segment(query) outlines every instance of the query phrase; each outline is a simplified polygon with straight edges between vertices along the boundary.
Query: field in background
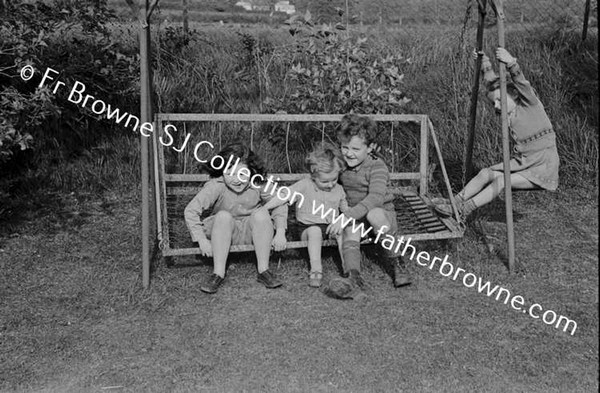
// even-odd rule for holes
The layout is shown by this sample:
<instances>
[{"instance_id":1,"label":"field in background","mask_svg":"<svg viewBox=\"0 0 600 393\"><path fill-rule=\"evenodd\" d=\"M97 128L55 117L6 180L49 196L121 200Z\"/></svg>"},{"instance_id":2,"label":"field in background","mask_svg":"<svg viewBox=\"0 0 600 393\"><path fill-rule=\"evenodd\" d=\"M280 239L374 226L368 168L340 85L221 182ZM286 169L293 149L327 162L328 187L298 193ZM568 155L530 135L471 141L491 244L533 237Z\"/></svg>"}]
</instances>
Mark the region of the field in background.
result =
<instances>
[{"instance_id":1,"label":"field in background","mask_svg":"<svg viewBox=\"0 0 600 393\"><path fill-rule=\"evenodd\" d=\"M428 24L459 25L463 23L468 8L476 9L476 1L464 0L348 0L348 10L353 22L369 24L403 25ZM582 27L585 5L585 0L534 0L528 1L504 0L506 17L509 24L531 23L553 25L567 22ZM245 18L248 20L254 18L255 22L265 22L279 20L287 16L283 13L264 11L247 11L235 5L237 0L222 1L210 0L192 0L188 2L189 21L214 22L239 22ZM346 2L342 0L291 0L291 4L295 5L297 13L311 12L319 22L335 22L339 17L335 7L346 10ZM160 0L159 5L162 16L168 16L173 20L182 20L183 0ZM131 15L125 0L109 0L109 4L122 16L127 17ZM597 0L592 0L591 25L597 25L596 17ZM271 5L277 0L255 2L256 4ZM493 24L494 16L491 11L488 16Z\"/></svg>"}]
</instances>

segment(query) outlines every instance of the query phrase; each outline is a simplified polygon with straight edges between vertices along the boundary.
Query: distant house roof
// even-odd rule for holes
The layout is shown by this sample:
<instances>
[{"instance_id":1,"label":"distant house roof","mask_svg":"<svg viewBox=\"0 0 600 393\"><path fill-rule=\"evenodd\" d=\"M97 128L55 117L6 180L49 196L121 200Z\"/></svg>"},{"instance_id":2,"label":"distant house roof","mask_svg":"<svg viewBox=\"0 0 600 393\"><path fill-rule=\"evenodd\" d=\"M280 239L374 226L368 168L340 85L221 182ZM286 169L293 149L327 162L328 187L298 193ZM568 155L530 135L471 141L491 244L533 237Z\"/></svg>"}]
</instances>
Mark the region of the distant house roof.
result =
<instances>
[{"instance_id":1,"label":"distant house roof","mask_svg":"<svg viewBox=\"0 0 600 393\"><path fill-rule=\"evenodd\" d=\"M275 11L282 12L289 14L294 14L296 11L295 6L290 4L290 2L281 0L276 3L274 7Z\"/></svg>"}]
</instances>

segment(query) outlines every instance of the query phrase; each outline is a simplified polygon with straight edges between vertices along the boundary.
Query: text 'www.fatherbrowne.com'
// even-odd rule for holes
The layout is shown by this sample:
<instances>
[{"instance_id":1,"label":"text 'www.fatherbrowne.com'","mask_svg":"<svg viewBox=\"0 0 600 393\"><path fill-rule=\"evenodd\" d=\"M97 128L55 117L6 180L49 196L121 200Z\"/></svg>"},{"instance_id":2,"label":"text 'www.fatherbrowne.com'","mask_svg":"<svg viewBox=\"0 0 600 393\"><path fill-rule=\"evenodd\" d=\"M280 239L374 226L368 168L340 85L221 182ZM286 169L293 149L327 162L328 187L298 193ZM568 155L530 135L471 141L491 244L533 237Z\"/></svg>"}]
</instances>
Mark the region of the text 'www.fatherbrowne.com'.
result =
<instances>
[{"instance_id":1,"label":"text 'www.fatherbrowne.com'","mask_svg":"<svg viewBox=\"0 0 600 393\"><path fill-rule=\"evenodd\" d=\"M497 285L493 286L488 280L484 282L482 278L459 267L455 268L446 255L443 259L436 256L432 257L426 250L418 252L415 246L411 244L411 239L402 237L398 238L385 233L388 228L383 227L376 231L374 243L380 243L382 247L404 256L408 254L411 261L415 261L419 266L427 267L431 270L437 269L441 275L454 281L460 280L466 288L475 288L478 292L494 298L500 302L502 298L504 304L509 304L514 309L530 316L535 319L541 319L545 324L554 326L557 330L562 327L563 332L570 330L570 335L574 334L577 328L576 322L551 310L546 310L539 304L535 303L527 307L525 300L522 296L518 295L513 296L509 290ZM343 228L351 224L353 233L360 231L363 237L369 234L372 228L365 229L363 223L355 226L355 220L337 212L333 209L325 210L322 204L318 206L313 202L313 214L320 214L325 220L330 215L332 223L341 222Z\"/></svg>"}]
</instances>

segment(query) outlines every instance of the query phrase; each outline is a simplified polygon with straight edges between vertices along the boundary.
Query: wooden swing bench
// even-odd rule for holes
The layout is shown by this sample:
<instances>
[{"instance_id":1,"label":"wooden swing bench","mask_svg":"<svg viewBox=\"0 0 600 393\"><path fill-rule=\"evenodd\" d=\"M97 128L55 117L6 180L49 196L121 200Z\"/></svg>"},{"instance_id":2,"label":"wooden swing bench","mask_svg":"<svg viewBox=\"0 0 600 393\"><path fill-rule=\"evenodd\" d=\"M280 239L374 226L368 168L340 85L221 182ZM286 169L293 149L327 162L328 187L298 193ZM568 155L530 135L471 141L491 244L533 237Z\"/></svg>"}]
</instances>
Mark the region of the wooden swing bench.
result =
<instances>
[{"instance_id":1,"label":"wooden swing bench","mask_svg":"<svg viewBox=\"0 0 600 393\"><path fill-rule=\"evenodd\" d=\"M343 115L339 114L325 115L255 114L165 114L155 115L155 129L158 135L153 139L156 200L157 236L162 255L170 261L171 257L199 254L199 249L192 241L184 221L184 208L209 178L207 174L194 174L168 173L164 152L167 148L157 143L158 137L163 136L165 124L176 122L210 122L214 123L237 122L241 123L248 122L252 124L263 122L275 123L282 122L288 125L297 122L309 122L322 124L339 122ZM392 183L398 222L399 234L412 241L439 240L463 237L464 228L455 217L441 217L435 214L429 190L431 178L429 162L429 141L433 142L448 194L452 196L450 186L437 139L432 123L426 115L370 115L378 123L392 122L391 140L393 144L393 124L404 123L415 123L420 127L418 141L418 172L390 172L390 179ZM287 249L306 248L307 242L299 240L299 233L294 214L294 208L290 208L287 236ZM306 177L308 174L277 173L269 173L282 185L287 185ZM252 245L233 245L229 252L242 252L255 250ZM323 246L333 246L337 244L334 239L325 239ZM372 243L373 239L364 239L363 244ZM399 183L410 183L406 187ZM194 154L188 150L187 154Z\"/></svg>"}]
</instances>

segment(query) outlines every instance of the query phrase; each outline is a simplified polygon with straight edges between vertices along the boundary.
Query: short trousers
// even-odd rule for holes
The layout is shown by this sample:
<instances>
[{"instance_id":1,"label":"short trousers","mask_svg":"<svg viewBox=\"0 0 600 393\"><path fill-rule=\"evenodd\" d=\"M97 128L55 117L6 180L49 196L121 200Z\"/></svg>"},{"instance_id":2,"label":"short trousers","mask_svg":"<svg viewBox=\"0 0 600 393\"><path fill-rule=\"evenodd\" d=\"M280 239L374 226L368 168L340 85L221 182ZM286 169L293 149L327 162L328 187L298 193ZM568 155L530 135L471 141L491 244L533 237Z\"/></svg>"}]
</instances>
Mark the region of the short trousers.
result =
<instances>
[{"instance_id":1,"label":"short trousers","mask_svg":"<svg viewBox=\"0 0 600 393\"><path fill-rule=\"evenodd\" d=\"M233 228L231 244L234 245L248 245L253 244L252 239L252 225L251 216L245 216L238 218L234 218L234 224ZM202 223L206 236L210 241L212 233L212 230L214 223L215 216L208 216Z\"/></svg>"},{"instance_id":2,"label":"short trousers","mask_svg":"<svg viewBox=\"0 0 600 393\"><path fill-rule=\"evenodd\" d=\"M330 224L307 224L299 222L297 223L298 233L301 235L307 228L315 226L319 227L321 230L323 238L327 237L326 236L326 231L329 225Z\"/></svg>"}]
</instances>

